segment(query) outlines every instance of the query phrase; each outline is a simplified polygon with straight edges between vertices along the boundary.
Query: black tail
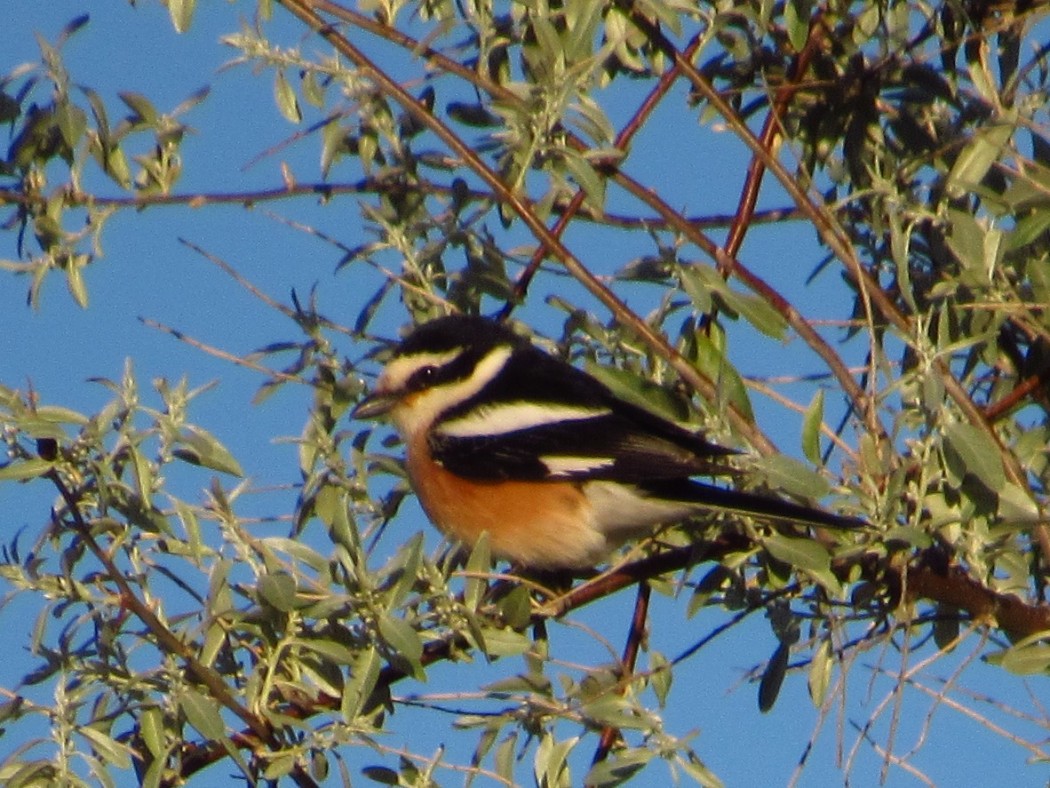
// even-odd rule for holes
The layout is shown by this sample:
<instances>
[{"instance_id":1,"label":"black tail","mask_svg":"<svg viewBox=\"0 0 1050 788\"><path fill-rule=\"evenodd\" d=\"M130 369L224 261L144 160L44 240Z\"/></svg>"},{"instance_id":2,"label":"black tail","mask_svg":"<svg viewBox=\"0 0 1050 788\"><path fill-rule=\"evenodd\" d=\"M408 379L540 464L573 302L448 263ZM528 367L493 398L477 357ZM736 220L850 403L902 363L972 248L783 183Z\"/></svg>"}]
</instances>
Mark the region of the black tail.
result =
<instances>
[{"instance_id":1,"label":"black tail","mask_svg":"<svg viewBox=\"0 0 1050 788\"><path fill-rule=\"evenodd\" d=\"M866 528L870 525L862 519L833 514L822 510L770 496L727 489L691 480L653 481L640 486L646 493L658 498L691 502L709 510L748 515L756 518L810 526L852 530Z\"/></svg>"}]
</instances>

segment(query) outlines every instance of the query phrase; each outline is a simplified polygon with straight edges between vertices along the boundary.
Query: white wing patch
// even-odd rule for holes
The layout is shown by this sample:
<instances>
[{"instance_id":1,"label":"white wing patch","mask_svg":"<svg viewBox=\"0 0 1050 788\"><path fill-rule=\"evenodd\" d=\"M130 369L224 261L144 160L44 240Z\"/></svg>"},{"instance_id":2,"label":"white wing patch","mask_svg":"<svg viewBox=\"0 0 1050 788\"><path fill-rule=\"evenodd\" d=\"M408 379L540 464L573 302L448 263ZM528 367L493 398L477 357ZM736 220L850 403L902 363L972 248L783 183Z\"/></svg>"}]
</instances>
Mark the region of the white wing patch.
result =
<instances>
[{"instance_id":1,"label":"white wing patch","mask_svg":"<svg viewBox=\"0 0 1050 788\"><path fill-rule=\"evenodd\" d=\"M547 469L549 474L553 477L568 477L578 474L584 474L604 468L612 467L615 463L615 459L604 457L545 456L540 456L540 460Z\"/></svg>"},{"instance_id":2,"label":"white wing patch","mask_svg":"<svg viewBox=\"0 0 1050 788\"><path fill-rule=\"evenodd\" d=\"M480 407L458 418L442 422L436 428L441 435L457 438L479 437L497 435L563 422L580 421L608 415L611 410L604 408L589 408L543 403L533 403L521 401Z\"/></svg>"}]
</instances>

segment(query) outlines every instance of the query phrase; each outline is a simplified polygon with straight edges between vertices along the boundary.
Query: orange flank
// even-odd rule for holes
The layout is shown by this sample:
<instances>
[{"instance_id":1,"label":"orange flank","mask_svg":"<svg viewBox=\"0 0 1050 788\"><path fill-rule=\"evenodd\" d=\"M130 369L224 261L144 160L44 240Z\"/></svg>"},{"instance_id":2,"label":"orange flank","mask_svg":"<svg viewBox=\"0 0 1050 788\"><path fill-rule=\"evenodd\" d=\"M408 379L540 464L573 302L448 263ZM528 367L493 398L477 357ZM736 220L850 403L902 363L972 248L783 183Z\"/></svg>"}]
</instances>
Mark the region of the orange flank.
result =
<instances>
[{"instance_id":1,"label":"orange flank","mask_svg":"<svg viewBox=\"0 0 1050 788\"><path fill-rule=\"evenodd\" d=\"M476 543L483 532L487 532L493 554L530 566L548 568L565 567L565 556L581 556L580 565L592 565L603 558L609 549L605 537L593 527L586 498L578 483L562 481L467 480L430 461L426 453L409 444L407 454L407 468L412 484L427 515L447 536L469 547Z\"/></svg>"}]
</instances>

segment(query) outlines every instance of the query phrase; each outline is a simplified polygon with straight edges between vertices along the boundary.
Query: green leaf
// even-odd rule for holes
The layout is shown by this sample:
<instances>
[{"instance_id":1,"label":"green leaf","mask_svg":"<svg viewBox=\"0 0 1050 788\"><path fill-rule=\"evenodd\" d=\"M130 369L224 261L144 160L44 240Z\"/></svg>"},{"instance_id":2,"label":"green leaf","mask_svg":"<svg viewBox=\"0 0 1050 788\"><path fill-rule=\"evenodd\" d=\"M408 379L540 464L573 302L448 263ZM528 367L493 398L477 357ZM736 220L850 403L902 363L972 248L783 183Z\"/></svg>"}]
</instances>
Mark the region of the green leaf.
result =
<instances>
[{"instance_id":1,"label":"green leaf","mask_svg":"<svg viewBox=\"0 0 1050 788\"><path fill-rule=\"evenodd\" d=\"M376 646L370 646L353 661L348 680L343 693L340 710L345 722L350 723L365 711L366 705L372 695L380 675L383 661Z\"/></svg>"},{"instance_id":2,"label":"green leaf","mask_svg":"<svg viewBox=\"0 0 1050 788\"><path fill-rule=\"evenodd\" d=\"M1007 235L1007 250L1012 251L1031 244L1043 235L1050 227L1050 210L1038 210L1017 220L1013 230Z\"/></svg>"},{"instance_id":3,"label":"green leaf","mask_svg":"<svg viewBox=\"0 0 1050 788\"><path fill-rule=\"evenodd\" d=\"M63 102L56 107L55 120L65 142L71 149L76 147L86 129L87 123L87 117L83 110L76 106L67 102Z\"/></svg>"},{"instance_id":4,"label":"green leaf","mask_svg":"<svg viewBox=\"0 0 1050 788\"><path fill-rule=\"evenodd\" d=\"M466 575L464 593L464 603L469 610L475 611L481 603L488 586L487 575L492 571L492 562L487 531L477 541L472 549L465 568Z\"/></svg>"},{"instance_id":5,"label":"green leaf","mask_svg":"<svg viewBox=\"0 0 1050 788\"><path fill-rule=\"evenodd\" d=\"M591 163L575 151L567 149L563 153L563 158L568 169L579 186L586 193L586 204L594 210L600 212L604 206L606 181L598 172Z\"/></svg>"},{"instance_id":6,"label":"green leaf","mask_svg":"<svg viewBox=\"0 0 1050 788\"><path fill-rule=\"evenodd\" d=\"M382 766L370 766L363 767L361 771L364 776L377 783L394 786L400 785L401 783L399 774L395 770Z\"/></svg>"},{"instance_id":7,"label":"green leaf","mask_svg":"<svg viewBox=\"0 0 1050 788\"><path fill-rule=\"evenodd\" d=\"M39 420L61 424L69 424L81 426L87 424L89 420L86 416L76 411L60 406L39 406L33 411L33 415Z\"/></svg>"},{"instance_id":8,"label":"green leaf","mask_svg":"<svg viewBox=\"0 0 1050 788\"><path fill-rule=\"evenodd\" d=\"M77 728L80 734L90 741L92 749L106 761L116 767L122 769L128 769L131 765L130 749L127 745L121 744L103 732L89 726Z\"/></svg>"},{"instance_id":9,"label":"green leaf","mask_svg":"<svg viewBox=\"0 0 1050 788\"><path fill-rule=\"evenodd\" d=\"M671 664L663 654L657 651L650 651L649 660L650 683L660 706L665 708L674 677Z\"/></svg>"},{"instance_id":10,"label":"green leaf","mask_svg":"<svg viewBox=\"0 0 1050 788\"><path fill-rule=\"evenodd\" d=\"M356 657L355 652L344 644L331 639L312 639L296 638L290 642L317 653L336 664L349 665L354 664Z\"/></svg>"},{"instance_id":11,"label":"green leaf","mask_svg":"<svg viewBox=\"0 0 1050 788\"><path fill-rule=\"evenodd\" d=\"M816 572L826 572L830 567L830 556L826 548L814 539L789 537L777 533L773 533L764 538L763 544L770 554L777 560L799 569Z\"/></svg>"},{"instance_id":12,"label":"green leaf","mask_svg":"<svg viewBox=\"0 0 1050 788\"><path fill-rule=\"evenodd\" d=\"M321 167L322 175L327 178L331 167L339 158L348 152L347 142L348 136L346 131L341 127L339 123L334 120L325 125L321 132L322 143L321 150Z\"/></svg>"},{"instance_id":13,"label":"green leaf","mask_svg":"<svg viewBox=\"0 0 1050 788\"><path fill-rule=\"evenodd\" d=\"M501 599L498 604L504 622L513 629L522 630L530 623L532 613L530 593L525 585L518 585Z\"/></svg>"},{"instance_id":14,"label":"green leaf","mask_svg":"<svg viewBox=\"0 0 1050 788\"><path fill-rule=\"evenodd\" d=\"M131 109L134 114L132 118L133 122L143 123L149 126L154 126L157 122L159 115L151 102L142 94L131 92L121 92L117 94L123 102Z\"/></svg>"},{"instance_id":15,"label":"green leaf","mask_svg":"<svg viewBox=\"0 0 1050 788\"><path fill-rule=\"evenodd\" d=\"M718 270L709 266L696 264L679 267L679 276L683 289L701 312L710 312L716 302L732 317L742 317L758 330L774 339L783 339L787 329L787 323L783 315L772 306L767 300L757 295L740 293L733 290Z\"/></svg>"},{"instance_id":16,"label":"green leaf","mask_svg":"<svg viewBox=\"0 0 1050 788\"><path fill-rule=\"evenodd\" d=\"M191 688L187 688L183 692L180 701L180 707L188 723L203 736L208 740L217 741L225 736L225 725L221 717L219 705L213 698L206 696Z\"/></svg>"},{"instance_id":17,"label":"green leaf","mask_svg":"<svg viewBox=\"0 0 1050 788\"><path fill-rule=\"evenodd\" d=\"M1050 644L1043 642L1031 642L1030 638L1019 643L1013 647L997 655L1001 666L1010 672L1019 675L1045 674L1050 671Z\"/></svg>"},{"instance_id":18,"label":"green leaf","mask_svg":"<svg viewBox=\"0 0 1050 788\"><path fill-rule=\"evenodd\" d=\"M6 769L4 775L6 788L37 788L48 785L56 785L58 781L55 767L50 762L41 760L32 760L20 766L16 763L12 765L17 768L11 774ZM37 740L34 744L39 744L41 740Z\"/></svg>"},{"instance_id":19,"label":"green leaf","mask_svg":"<svg viewBox=\"0 0 1050 788\"><path fill-rule=\"evenodd\" d=\"M977 132L955 160L947 180L947 190L950 197L957 198L976 189L1002 153L1014 131L1014 124L999 123L982 128Z\"/></svg>"},{"instance_id":20,"label":"green leaf","mask_svg":"<svg viewBox=\"0 0 1050 788\"><path fill-rule=\"evenodd\" d=\"M969 424L959 422L948 426L944 431L945 444L947 449L956 456L966 470L977 478L991 491L997 492L1005 485L1005 474L999 447L994 439L984 431Z\"/></svg>"},{"instance_id":21,"label":"green leaf","mask_svg":"<svg viewBox=\"0 0 1050 788\"><path fill-rule=\"evenodd\" d=\"M406 660L417 670L421 667L420 662L423 649L419 635L406 621L383 611L378 618L379 630L382 637L391 650Z\"/></svg>"},{"instance_id":22,"label":"green leaf","mask_svg":"<svg viewBox=\"0 0 1050 788\"><path fill-rule=\"evenodd\" d=\"M833 663L831 644L830 639L824 637L813 654L808 675L808 688L810 697L814 705L819 708L823 705L829 685Z\"/></svg>"},{"instance_id":23,"label":"green leaf","mask_svg":"<svg viewBox=\"0 0 1050 788\"><path fill-rule=\"evenodd\" d=\"M318 516L325 525L331 527L335 521L339 513L346 505L346 496L345 491L333 485L325 484L318 492L314 499L313 504L314 513Z\"/></svg>"},{"instance_id":24,"label":"green leaf","mask_svg":"<svg viewBox=\"0 0 1050 788\"><path fill-rule=\"evenodd\" d=\"M325 99L325 90L318 81L316 72L312 70L307 70L303 76L301 83L301 88L305 99L310 105L320 109L323 108Z\"/></svg>"},{"instance_id":25,"label":"green leaf","mask_svg":"<svg viewBox=\"0 0 1050 788\"><path fill-rule=\"evenodd\" d=\"M778 340L784 340L788 327L788 323L782 314L778 311L765 299L757 295L745 294L731 292L731 296L726 299L727 303L757 330L769 337Z\"/></svg>"},{"instance_id":26,"label":"green leaf","mask_svg":"<svg viewBox=\"0 0 1050 788\"><path fill-rule=\"evenodd\" d=\"M150 501L153 493L153 484L154 480L152 470L149 461L136 446L132 445L128 449L132 459L132 465L137 491L140 498L144 501Z\"/></svg>"},{"instance_id":27,"label":"green leaf","mask_svg":"<svg viewBox=\"0 0 1050 788\"><path fill-rule=\"evenodd\" d=\"M158 757L151 760L149 765L141 779L140 788L160 788L162 779L166 777L167 767L167 761L165 757Z\"/></svg>"},{"instance_id":28,"label":"green leaf","mask_svg":"<svg viewBox=\"0 0 1050 788\"><path fill-rule=\"evenodd\" d=\"M514 767L516 762L517 740L517 735L512 731L497 748L494 758L497 773L506 781L508 785L513 785Z\"/></svg>"},{"instance_id":29,"label":"green leaf","mask_svg":"<svg viewBox=\"0 0 1050 788\"><path fill-rule=\"evenodd\" d=\"M714 306L713 294L724 293L727 288L723 279L717 272L707 266L699 265L689 265L679 268L679 276L682 288L692 301L698 311L705 314L711 312Z\"/></svg>"},{"instance_id":30,"label":"green leaf","mask_svg":"<svg viewBox=\"0 0 1050 788\"><path fill-rule=\"evenodd\" d=\"M275 572L264 576L258 581L257 589L260 596L268 605L281 612L288 612L294 609L297 603L297 589L295 579L286 572Z\"/></svg>"},{"instance_id":31,"label":"green leaf","mask_svg":"<svg viewBox=\"0 0 1050 788\"><path fill-rule=\"evenodd\" d=\"M977 275L983 280L987 274L984 257L984 250L986 230L974 216L964 211L951 209L947 213L949 218L950 230L947 240L949 248L965 269Z\"/></svg>"},{"instance_id":32,"label":"green leaf","mask_svg":"<svg viewBox=\"0 0 1050 788\"><path fill-rule=\"evenodd\" d=\"M330 556L323 555L301 540L284 537L276 536L274 537L267 537L261 541L267 547L279 552L283 552L292 557L304 563L317 572L324 572L329 565Z\"/></svg>"},{"instance_id":33,"label":"green leaf","mask_svg":"<svg viewBox=\"0 0 1050 788\"><path fill-rule=\"evenodd\" d=\"M107 151L103 169L118 185L124 188L130 188L132 179L130 168L123 150L117 146Z\"/></svg>"},{"instance_id":34,"label":"green leaf","mask_svg":"<svg viewBox=\"0 0 1050 788\"><path fill-rule=\"evenodd\" d=\"M534 769L537 783L542 786L558 786L572 784L569 778L569 766L567 762L568 755L579 740L577 736L557 743L553 736L548 733L542 737L540 744L537 748L534 760Z\"/></svg>"},{"instance_id":35,"label":"green leaf","mask_svg":"<svg viewBox=\"0 0 1050 788\"><path fill-rule=\"evenodd\" d=\"M178 33L184 33L189 29L196 6L196 0L167 0L169 13L173 26Z\"/></svg>"},{"instance_id":36,"label":"green leaf","mask_svg":"<svg viewBox=\"0 0 1050 788\"><path fill-rule=\"evenodd\" d=\"M696 783L704 788L723 788L723 783L698 757L691 749L683 756L676 756L675 762L683 771L694 779Z\"/></svg>"},{"instance_id":37,"label":"green leaf","mask_svg":"<svg viewBox=\"0 0 1050 788\"><path fill-rule=\"evenodd\" d=\"M673 421L679 422L689 420L690 412L683 399L667 389L630 371L597 363L588 360L582 365L586 371L605 385L618 397L664 418Z\"/></svg>"},{"instance_id":38,"label":"green leaf","mask_svg":"<svg viewBox=\"0 0 1050 788\"><path fill-rule=\"evenodd\" d=\"M784 7L784 22L790 43L795 52L801 52L804 48L808 39L809 28L810 4L809 0L788 0Z\"/></svg>"},{"instance_id":39,"label":"green leaf","mask_svg":"<svg viewBox=\"0 0 1050 788\"><path fill-rule=\"evenodd\" d=\"M821 475L801 462L785 455L775 455L756 459L753 464L754 470L769 488L809 499L820 499L828 493L828 483Z\"/></svg>"},{"instance_id":40,"label":"green leaf","mask_svg":"<svg viewBox=\"0 0 1050 788\"><path fill-rule=\"evenodd\" d=\"M155 758L161 757L166 751L163 718L163 713L158 707L151 707L142 712L140 716L139 732L151 755Z\"/></svg>"},{"instance_id":41,"label":"green leaf","mask_svg":"<svg viewBox=\"0 0 1050 788\"><path fill-rule=\"evenodd\" d=\"M89 304L89 299L82 273L83 268L87 261L87 255L74 255L65 269L67 287L75 302L82 308L86 309Z\"/></svg>"},{"instance_id":42,"label":"green leaf","mask_svg":"<svg viewBox=\"0 0 1050 788\"><path fill-rule=\"evenodd\" d=\"M765 713L771 710L779 694L789 664L790 648L786 643L780 642L767 664L760 681L758 696L758 705L761 712Z\"/></svg>"},{"instance_id":43,"label":"green leaf","mask_svg":"<svg viewBox=\"0 0 1050 788\"><path fill-rule=\"evenodd\" d=\"M754 415L745 384L736 369L724 355L724 350L703 332L696 332L693 338L697 349L697 365L715 384L725 399L739 410L747 422L754 422Z\"/></svg>"},{"instance_id":44,"label":"green leaf","mask_svg":"<svg viewBox=\"0 0 1050 788\"><path fill-rule=\"evenodd\" d=\"M385 595L384 604L388 611L400 606L418 581L419 569L422 559L423 536L422 532L417 532L399 551L398 555L395 559L392 570L397 575L397 579Z\"/></svg>"},{"instance_id":45,"label":"green leaf","mask_svg":"<svg viewBox=\"0 0 1050 788\"><path fill-rule=\"evenodd\" d=\"M173 455L186 462L243 478L244 473L242 468L230 452L212 435L202 428L191 425L185 428L185 432L177 438L177 443L183 448L178 448L173 451Z\"/></svg>"},{"instance_id":46,"label":"green leaf","mask_svg":"<svg viewBox=\"0 0 1050 788\"><path fill-rule=\"evenodd\" d=\"M807 459L815 465L820 465L821 461L820 442L820 429L823 422L824 402L824 389L818 389L807 408L803 421L802 430L802 450Z\"/></svg>"},{"instance_id":47,"label":"green leaf","mask_svg":"<svg viewBox=\"0 0 1050 788\"><path fill-rule=\"evenodd\" d=\"M615 750L604 760L593 765L587 774L583 784L589 787L600 788L604 786L611 786L625 784L632 776L636 774L656 757L656 751L643 747L622 750Z\"/></svg>"},{"instance_id":48,"label":"green leaf","mask_svg":"<svg viewBox=\"0 0 1050 788\"><path fill-rule=\"evenodd\" d=\"M295 768L296 762L296 756L291 754L283 754L269 759L262 775L265 780L277 782L283 777L288 775Z\"/></svg>"},{"instance_id":49,"label":"green leaf","mask_svg":"<svg viewBox=\"0 0 1050 788\"><path fill-rule=\"evenodd\" d=\"M1038 505L1028 490L1007 481L997 492L998 508L997 512L1000 519L1004 524L1027 526L1034 525L1041 522L1043 517Z\"/></svg>"},{"instance_id":50,"label":"green leaf","mask_svg":"<svg viewBox=\"0 0 1050 788\"><path fill-rule=\"evenodd\" d=\"M310 762L310 774L314 779L322 782L326 780L330 772L330 768L329 761L322 750L314 750L311 755Z\"/></svg>"},{"instance_id":51,"label":"green leaf","mask_svg":"<svg viewBox=\"0 0 1050 788\"><path fill-rule=\"evenodd\" d=\"M489 656L495 657L516 656L527 652L531 646L531 640L524 635L508 628L483 627L481 631L483 639L485 653Z\"/></svg>"},{"instance_id":52,"label":"green leaf","mask_svg":"<svg viewBox=\"0 0 1050 788\"><path fill-rule=\"evenodd\" d=\"M26 699L22 696L15 696L9 700L0 703L0 723L5 722L13 718L16 719L20 718L25 705Z\"/></svg>"},{"instance_id":53,"label":"green leaf","mask_svg":"<svg viewBox=\"0 0 1050 788\"><path fill-rule=\"evenodd\" d=\"M936 607L936 617L933 623L933 630L934 640L939 649L943 651L952 649L957 641L960 631L959 610L953 606L942 603L938 603Z\"/></svg>"},{"instance_id":54,"label":"green leaf","mask_svg":"<svg viewBox=\"0 0 1050 788\"><path fill-rule=\"evenodd\" d=\"M932 546L933 542L929 533L921 529L909 526L898 526L888 529L882 536L882 541L885 543L896 541L903 542L916 549L926 549Z\"/></svg>"},{"instance_id":55,"label":"green leaf","mask_svg":"<svg viewBox=\"0 0 1050 788\"><path fill-rule=\"evenodd\" d=\"M285 77L283 71L278 69L275 80L275 97L278 108L285 119L294 124L300 123L302 119L302 112L295 92Z\"/></svg>"},{"instance_id":56,"label":"green leaf","mask_svg":"<svg viewBox=\"0 0 1050 788\"><path fill-rule=\"evenodd\" d=\"M54 468L53 462L37 458L14 462L0 468L0 481L21 481L42 476Z\"/></svg>"}]
</instances>

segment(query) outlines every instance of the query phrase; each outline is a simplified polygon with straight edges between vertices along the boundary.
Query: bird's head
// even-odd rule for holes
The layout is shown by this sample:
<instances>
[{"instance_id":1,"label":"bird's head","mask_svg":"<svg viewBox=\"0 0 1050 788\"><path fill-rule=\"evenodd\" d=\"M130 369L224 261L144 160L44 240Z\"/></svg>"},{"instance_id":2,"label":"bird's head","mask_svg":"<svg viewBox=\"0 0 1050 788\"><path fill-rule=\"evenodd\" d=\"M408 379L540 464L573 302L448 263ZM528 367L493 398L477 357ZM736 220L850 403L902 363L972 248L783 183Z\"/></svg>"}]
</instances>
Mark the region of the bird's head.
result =
<instances>
[{"instance_id":1,"label":"bird's head","mask_svg":"<svg viewBox=\"0 0 1050 788\"><path fill-rule=\"evenodd\" d=\"M396 348L392 357L383 370L372 393L360 402L351 414L354 419L390 418L404 438L428 427L445 411L470 399L498 375L516 349L526 347L528 342L501 324L482 317L457 315L435 319L414 329Z\"/></svg>"}]
</instances>

